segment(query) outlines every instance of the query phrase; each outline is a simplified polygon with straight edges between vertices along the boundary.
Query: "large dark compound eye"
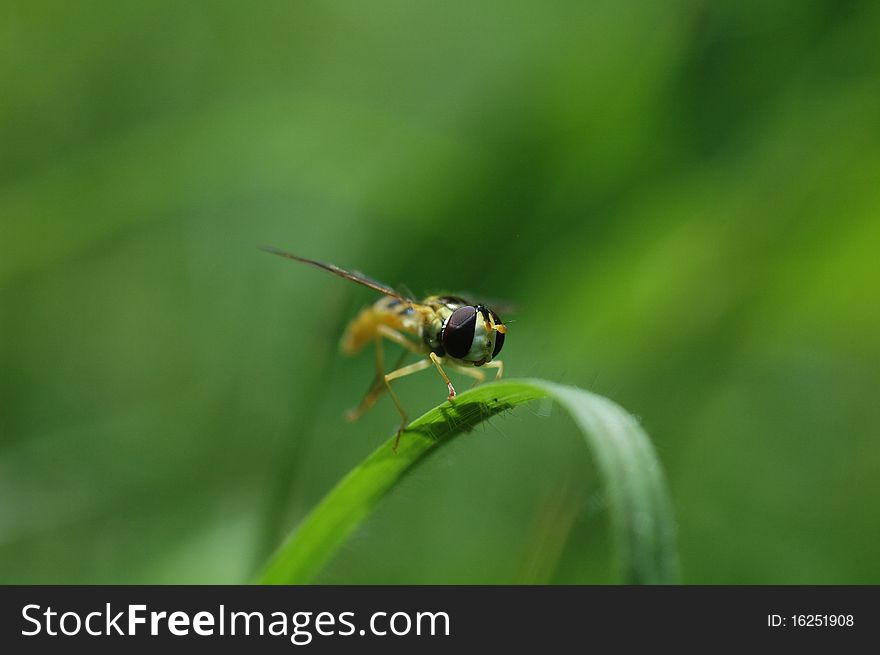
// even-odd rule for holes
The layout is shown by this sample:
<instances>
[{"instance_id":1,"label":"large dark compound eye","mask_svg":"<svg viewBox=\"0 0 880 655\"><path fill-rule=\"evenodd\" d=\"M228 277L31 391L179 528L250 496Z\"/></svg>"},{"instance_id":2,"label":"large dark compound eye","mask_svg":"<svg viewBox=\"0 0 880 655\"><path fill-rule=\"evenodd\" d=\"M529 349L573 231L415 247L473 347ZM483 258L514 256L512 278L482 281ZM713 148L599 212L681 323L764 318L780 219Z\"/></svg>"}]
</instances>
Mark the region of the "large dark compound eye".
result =
<instances>
[{"instance_id":1,"label":"large dark compound eye","mask_svg":"<svg viewBox=\"0 0 880 655\"><path fill-rule=\"evenodd\" d=\"M460 359L467 355L471 348L475 332L477 313L475 306L464 306L455 310L450 316L442 332L442 339L443 347L450 356Z\"/></svg>"},{"instance_id":2,"label":"large dark compound eye","mask_svg":"<svg viewBox=\"0 0 880 655\"><path fill-rule=\"evenodd\" d=\"M505 338L505 333L496 330L495 334L495 338L494 347L492 355L493 359L498 356L503 346ZM492 312L493 319L496 325L500 325L502 322L498 315Z\"/></svg>"}]
</instances>

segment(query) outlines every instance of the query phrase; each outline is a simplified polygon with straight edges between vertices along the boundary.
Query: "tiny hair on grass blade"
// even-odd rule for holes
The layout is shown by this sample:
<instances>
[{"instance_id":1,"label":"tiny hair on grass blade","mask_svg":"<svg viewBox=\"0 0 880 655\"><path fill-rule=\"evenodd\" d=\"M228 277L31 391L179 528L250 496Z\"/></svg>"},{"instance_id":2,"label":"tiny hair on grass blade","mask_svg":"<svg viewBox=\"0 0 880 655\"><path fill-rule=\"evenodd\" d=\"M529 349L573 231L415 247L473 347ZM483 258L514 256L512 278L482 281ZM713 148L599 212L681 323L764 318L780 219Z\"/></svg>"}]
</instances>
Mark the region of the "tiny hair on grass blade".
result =
<instances>
[{"instance_id":1,"label":"tiny hair on grass blade","mask_svg":"<svg viewBox=\"0 0 880 655\"><path fill-rule=\"evenodd\" d=\"M572 417L596 463L608 502L618 582L630 584L669 584L679 581L673 512L661 466L648 437L636 419L610 400L578 388L535 379L515 379L481 385L432 409L411 423L403 433L397 454L392 453L393 436L356 466L318 503L268 561L257 582L263 584L305 584L311 582L355 528L368 516L376 505L412 468L440 446L494 415L540 398L551 398Z\"/></svg>"}]
</instances>

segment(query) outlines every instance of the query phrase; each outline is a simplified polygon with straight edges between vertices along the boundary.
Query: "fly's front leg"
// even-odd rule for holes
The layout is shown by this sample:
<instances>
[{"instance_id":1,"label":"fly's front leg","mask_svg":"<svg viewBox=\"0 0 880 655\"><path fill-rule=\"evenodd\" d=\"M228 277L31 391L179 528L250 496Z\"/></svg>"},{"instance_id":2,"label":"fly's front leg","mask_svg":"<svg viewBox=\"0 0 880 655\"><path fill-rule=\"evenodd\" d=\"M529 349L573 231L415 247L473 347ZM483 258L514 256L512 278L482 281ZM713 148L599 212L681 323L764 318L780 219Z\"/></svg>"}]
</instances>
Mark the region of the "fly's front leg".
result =
<instances>
[{"instance_id":1,"label":"fly's front leg","mask_svg":"<svg viewBox=\"0 0 880 655\"><path fill-rule=\"evenodd\" d=\"M498 380L502 378L504 367L503 361L499 360L495 360L484 365L484 368L496 368L497 372L494 380Z\"/></svg>"},{"instance_id":2,"label":"fly's front leg","mask_svg":"<svg viewBox=\"0 0 880 655\"><path fill-rule=\"evenodd\" d=\"M430 367L431 363L429 360L425 359L413 364L403 367L384 375L383 379L386 387L394 403L402 418L402 423L398 429L397 434L392 450L396 453L402 431L405 429L408 423L408 417L390 383L392 381L420 371Z\"/></svg>"},{"instance_id":3,"label":"fly's front leg","mask_svg":"<svg viewBox=\"0 0 880 655\"><path fill-rule=\"evenodd\" d=\"M434 364L443 380L447 384L448 392L448 400L450 400L456 396L456 392L449 378L442 367L440 358L433 352L430 352L430 359Z\"/></svg>"}]
</instances>

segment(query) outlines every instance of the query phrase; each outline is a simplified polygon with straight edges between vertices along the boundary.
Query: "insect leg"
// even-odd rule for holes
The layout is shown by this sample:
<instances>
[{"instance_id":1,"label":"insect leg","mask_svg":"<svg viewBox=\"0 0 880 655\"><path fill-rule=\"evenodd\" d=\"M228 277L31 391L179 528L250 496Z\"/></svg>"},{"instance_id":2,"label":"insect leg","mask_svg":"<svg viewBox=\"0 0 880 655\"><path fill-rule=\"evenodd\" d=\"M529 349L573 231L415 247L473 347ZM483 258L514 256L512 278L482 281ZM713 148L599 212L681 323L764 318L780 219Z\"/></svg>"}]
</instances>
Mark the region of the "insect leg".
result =
<instances>
[{"instance_id":1,"label":"insect leg","mask_svg":"<svg viewBox=\"0 0 880 655\"><path fill-rule=\"evenodd\" d=\"M503 361L499 360L495 360L484 365L484 368L494 368L498 369L494 380L498 380L502 378L504 367Z\"/></svg>"},{"instance_id":2,"label":"insect leg","mask_svg":"<svg viewBox=\"0 0 880 655\"><path fill-rule=\"evenodd\" d=\"M385 373L384 368L384 356L381 338L376 338L376 375L370 387L367 391L364 397L358 406L349 410L346 414L346 419L350 421L355 421L374 405L379 396L385 391L384 378ZM401 367L409 352L404 350L394 368L396 369Z\"/></svg>"},{"instance_id":3,"label":"insect leg","mask_svg":"<svg viewBox=\"0 0 880 655\"><path fill-rule=\"evenodd\" d=\"M350 421L356 420L372 407L385 388L383 383L384 373L384 356L381 336L400 345L406 349L397 362L395 369L400 368L409 352L414 352L418 354L422 354L419 347L399 332L384 324L379 324L377 328L376 349L376 377L359 405L346 413L346 418Z\"/></svg>"},{"instance_id":4,"label":"insect leg","mask_svg":"<svg viewBox=\"0 0 880 655\"><path fill-rule=\"evenodd\" d=\"M423 354L423 350L419 346L408 339L400 332L384 324L379 324L376 330L379 334L410 351L419 354Z\"/></svg>"},{"instance_id":5,"label":"insect leg","mask_svg":"<svg viewBox=\"0 0 880 655\"><path fill-rule=\"evenodd\" d=\"M390 383L392 380L401 378L428 368L431 364L430 360L425 359L418 362L403 367L384 375L383 377L385 385L391 397L403 420L398 430L396 439L393 446L392 450L396 453L402 431L405 429L408 423L408 417Z\"/></svg>"},{"instance_id":6,"label":"insect leg","mask_svg":"<svg viewBox=\"0 0 880 655\"><path fill-rule=\"evenodd\" d=\"M485 381L485 374L481 371L475 368L463 366L455 364L449 364L450 368L455 371L462 374L475 379L475 382L473 386L477 386Z\"/></svg>"},{"instance_id":7,"label":"insect leg","mask_svg":"<svg viewBox=\"0 0 880 655\"><path fill-rule=\"evenodd\" d=\"M430 355L430 359L434 364L442 378L447 385L448 389L448 399L455 398L456 392L450 380L442 367L440 359L435 353L431 352Z\"/></svg>"}]
</instances>

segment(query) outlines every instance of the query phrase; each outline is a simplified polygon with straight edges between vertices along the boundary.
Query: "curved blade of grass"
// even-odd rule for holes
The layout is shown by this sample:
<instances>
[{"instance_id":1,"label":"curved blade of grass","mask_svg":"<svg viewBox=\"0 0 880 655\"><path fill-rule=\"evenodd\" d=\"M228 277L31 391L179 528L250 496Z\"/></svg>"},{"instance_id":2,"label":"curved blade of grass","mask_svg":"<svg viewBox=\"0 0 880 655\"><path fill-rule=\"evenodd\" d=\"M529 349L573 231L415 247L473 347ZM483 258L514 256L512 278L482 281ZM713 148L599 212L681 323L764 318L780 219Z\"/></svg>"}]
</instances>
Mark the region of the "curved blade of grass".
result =
<instances>
[{"instance_id":1,"label":"curved blade of grass","mask_svg":"<svg viewBox=\"0 0 880 655\"><path fill-rule=\"evenodd\" d=\"M610 400L580 389L536 379L520 379L486 384L460 394L453 401L444 403L412 422L402 436L397 454L391 451L392 438L376 450L339 482L315 508L270 559L258 582L265 584L300 584L310 582L354 529L407 472L440 446L492 416L538 398L551 397L572 416L596 460L608 502L619 579L625 583L672 583L677 581L674 520L662 470L647 436L634 418Z\"/></svg>"}]
</instances>

